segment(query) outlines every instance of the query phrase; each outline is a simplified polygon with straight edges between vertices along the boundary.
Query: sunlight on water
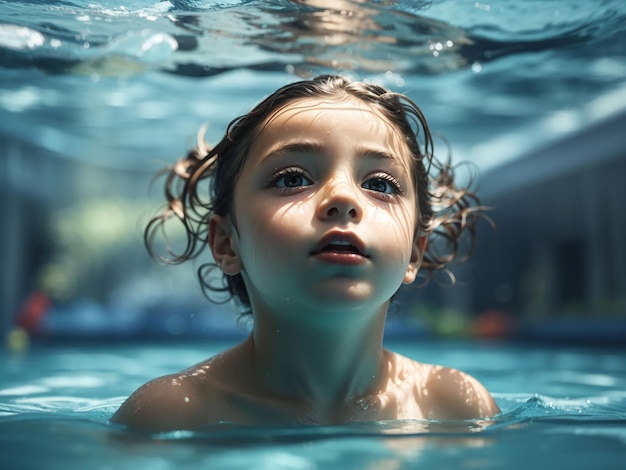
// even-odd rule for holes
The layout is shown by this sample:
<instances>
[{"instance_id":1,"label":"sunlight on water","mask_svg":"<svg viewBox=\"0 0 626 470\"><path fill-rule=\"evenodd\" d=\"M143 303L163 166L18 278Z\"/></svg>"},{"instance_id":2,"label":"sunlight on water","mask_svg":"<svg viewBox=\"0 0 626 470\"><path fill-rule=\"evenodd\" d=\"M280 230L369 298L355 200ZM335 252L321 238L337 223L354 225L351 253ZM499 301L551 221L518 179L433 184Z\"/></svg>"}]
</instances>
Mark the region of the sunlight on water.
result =
<instances>
[{"instance_id":1,"label":"sunlight on water","mask_svg":"<svg viewBox=\"0 0 626 470\"><path fill-rule=\"evenodd\" d=\"M129 0L0 0L0 138L8 186L20 187L31 173L36 184L23 190L28 198L45 186L55 197L61 193L49 167L86 162L100 169L110 167L149 173L184 153L194 141L199 126L207 124L209 142L217 142L228 123L274 89L290 81L320 73L340 72L390 87L413 98L425 112L432 130L449 140L455 159L468 159L485 171L613 117L626 116L626 3L622 0L381 1L271 0ZM228 425L154 435L136 434L109 423L109 418L133 390L150 379L185 368L223 349L223 344L187 346L29 346L28 336L13 335L14 354L0 355L0 469L77 468L226 468L308 469L491 468L495 469L620 468L626 457L626 373L623 351L468 343L398 344L398 352L425 362L440 363L470 372L490 389L503 412L493 419L456 422L410 420L328 427L240 427ZM60 251L59 259L104 260L135 235L136 213L146 209L121 198L98 205L88 199L60 215L52 236L69 251ZM132 330L132 302L152 305L189 295L180 285L190 283L176 273L165 282L145 278L118 288L120 301L109 312L91 302L56 317L56 332L95 332L108 321L121 330ZM188 323L167 311L166 329L173 334L198 328L215 332L218 324ZM623 135L613 135L592 144L608 155L623 150ZM46 273L53 284L72 285L69 266L60 263ZM88 171L71 183L91 194L94 175ZM23 164L20 144L39 157L34 169ZM8 210L22 210L28 220L41 218L13 202L9 193ZM38 232L27 225L15 237ZM516 175L502 184L512 185Z\"/></svg>"},{"instance_id":2,"label":"sunlight on water","mask_svg":"<svg viewBox=\"0 0 626 470\"><path fill-rule=\"evenodd\" d=\"M273 89L300 76L340 70L409 93L424 109L433 129L447 137L459 157L472 159L485 168L500 164L546 142L565 136L624 109L626 54L624 46L626 5L620 0L522 2L503 1L496 4L447 0L435 2L330 2L322 0L256 2L252 1L226 2L181 1L77 2L0 1L0 131L38 142L63 158L90 159L110 166L145 167L154 164L145 158L173 158L182 152L201 124L209 123L209 139L216 142L227 123ZM72 90L72 100L65 100L68 88ZM108 138L113 131L118 138Z\"/></svg>"}]
</instances>

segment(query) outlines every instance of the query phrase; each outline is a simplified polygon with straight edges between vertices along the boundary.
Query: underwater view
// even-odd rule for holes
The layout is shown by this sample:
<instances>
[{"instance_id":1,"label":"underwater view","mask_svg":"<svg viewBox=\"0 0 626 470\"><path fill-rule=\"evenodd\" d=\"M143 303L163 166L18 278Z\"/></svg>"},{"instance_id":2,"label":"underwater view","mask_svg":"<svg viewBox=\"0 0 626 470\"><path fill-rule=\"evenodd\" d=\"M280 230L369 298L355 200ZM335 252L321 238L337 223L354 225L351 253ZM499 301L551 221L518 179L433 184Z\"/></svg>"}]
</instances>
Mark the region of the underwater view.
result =
<instances>
[{"instance_id":1,"label":"underwater view","mask_svg":"<svg viewBox=\"0 0 626 470\"><path fill-rule=\"evenodd\" d=\"M0 243L0 467L4 469L64 468L375 469L623 468L626 455L626 210L626 3L621 0L414 1L404 0L132 0L126 1L0 0L0 196L3 201ZM427 283L417 281L394 294L385 327L385 345L413 360L459 368L477 378L490 392L502 412L486 420L391 420L332 426L238 426L225 423L190 431L142 433L108 421L136 388L157 376L174 373L230 347L253 328L231 301L208 302L196 277L203 258L183 266L162 266L147 255L143 230L165 201L157 173L189 152L202 128L209 146L220 142L229 124L279 87L321 74L341 74L407 95L422 109L434 138L434 155L451 163L481 199L486 212L471 259ZM185 234L170 232L173 247L185 246Z\"/></svg>"},{"instance_id":2,"label":"underwater view","mask_svg":"<svg viewBox=\"0 0 626 470\"><path fill-rule=\"evenodd\" d=\"M623 210L626 88L626 6L620 0L550 1L330 1L30 1L0 1L0 124L2 197L13 202L5 207L4 219L13 221L0 233L3 250L1 331L10 332L15 322L54 335L153 335L236 334L230 307L212 306L210 315L191 268L158 269L143 249L142 228L162 203L154 175L190 150L202 125L209 144L219 141L230 121L281 85L322 73L344 73L360 80L381 84L416 100L435 135L435 156L469 162L469 172L497 230L482 224L473 261L459 268L454 290L445 278L397 299L411 320L395 330L457 335L480 331L497 334L620 341L626 336L626 253L622 234L626 228Z\"/></svg>"},{"instance_id":3,"label":"underwater view","mask_svg":"<svg viewBox=\"0 0 626 470\"><path fill-rule=\"evenodd\" d=\"M208 125L207 141L217 141L228 122L280 85L324 72L344 72L389 86L414 98L428 116L431 128L449 140L456 158L474 161L484 170L624 110L625 98L625 6L620 0L526 1L479 2L458 0L426 1L147 1L6 1L0 2L1 132L31 141L67 158L82 159L102 165L129 168L154 168L155 161L170 161L187 149L200 125Z\"/></svg>"}]
</instances>

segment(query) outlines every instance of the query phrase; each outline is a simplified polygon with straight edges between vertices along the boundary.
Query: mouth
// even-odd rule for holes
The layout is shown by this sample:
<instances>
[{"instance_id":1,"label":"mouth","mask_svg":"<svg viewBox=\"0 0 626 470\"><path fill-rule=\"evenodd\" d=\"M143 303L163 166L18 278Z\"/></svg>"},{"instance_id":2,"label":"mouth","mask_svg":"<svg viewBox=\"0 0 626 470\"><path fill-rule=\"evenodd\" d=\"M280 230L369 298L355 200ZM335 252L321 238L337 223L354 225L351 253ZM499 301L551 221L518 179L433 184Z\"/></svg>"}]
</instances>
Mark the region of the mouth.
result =
<instances>
[{"instance_id":1,"label":"mouth","mask_svg":"<svg viewBox=\"0 0 626 470\"><path fill-rule=\"evenodd\" d=\"M327 254L341 256L349 256L365 258L369 258L366 252L364 244L355 234L343 232L334 232L324 236L318 243L311 254L314 256Z\"/></svg>"}]
</instances>

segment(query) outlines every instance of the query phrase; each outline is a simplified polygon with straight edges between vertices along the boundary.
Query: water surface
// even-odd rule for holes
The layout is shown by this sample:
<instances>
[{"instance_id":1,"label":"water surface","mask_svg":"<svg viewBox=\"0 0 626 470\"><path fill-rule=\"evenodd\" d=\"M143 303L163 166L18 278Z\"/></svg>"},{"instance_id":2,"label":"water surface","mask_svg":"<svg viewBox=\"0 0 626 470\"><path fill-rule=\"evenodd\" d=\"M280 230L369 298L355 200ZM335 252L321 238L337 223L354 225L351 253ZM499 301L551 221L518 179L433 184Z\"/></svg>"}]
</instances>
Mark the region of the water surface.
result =
<instances>
[{"instance_id":1,"label":"water surface","mask_svg":"<svg viewBox=\"0 0 626 470\"><path fill-rule=\"evenodd\" d=\"M215 142L223 132L226 124L283 83L324 72L346 72L362 79L376 81L408 94L422 106L434 130L448 138L456 155L488 168L619 112L626 107L626 3L620 0L518 1L479 2L466 0L412 1L239 0L211 1L63 1L5 1L0 1L0 132L38 143L65 158L86 159L101 165L153 168L182 154L193 142L196 130L206 122L210 141Z\"/></svg>"},{"instance_id":2,"label":"water surface","mask_svg":"<svg viewBox=\"0 0 626 470\"><path fill-rule=\"evenodd\" d=\"M108 423L110 416L134 389L151 378L182 369L224 348L227 344L153 345L90 347L78 346L35 347L23 355L4 355L0 361L0 467L7 468L65 468L247 468L276 469L415 468L427 465L431 468L577 468L621 468L626 458L626 369L622 351L594 348L427 341L418 345L407 342L391 344L392 349L422 361L440 363L468 371L490 388L503 413L490 421L443 422L415 420L319 427L253 427L217 426L194 432L185 431L153 435L136 434Z\"/></svg>"}]
</instances>

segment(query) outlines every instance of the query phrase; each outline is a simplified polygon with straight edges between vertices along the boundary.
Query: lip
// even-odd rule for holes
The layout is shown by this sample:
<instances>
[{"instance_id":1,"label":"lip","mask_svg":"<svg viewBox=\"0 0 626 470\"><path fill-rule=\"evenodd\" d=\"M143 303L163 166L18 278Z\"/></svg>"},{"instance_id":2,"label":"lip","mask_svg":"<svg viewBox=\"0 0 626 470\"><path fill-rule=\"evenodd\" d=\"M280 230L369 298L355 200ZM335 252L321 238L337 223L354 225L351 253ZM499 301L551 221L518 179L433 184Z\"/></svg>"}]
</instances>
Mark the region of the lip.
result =
<instances>
[{"instance_id":1,"label":"lip","mask_svg":"<svg viewBox=\"0 0 626 470\"><path fill-rule=\"evenodd\" d=\"M353 232L337 231L331 231L323 236L316 245L311 254L315 258L326 262L339 264L352 265L360 264L366 261L369 257L366 250L364 242ZM349 252L327 251L325 249L328 245L337 243L348 244L355 248L356 252Z\"/></svg>"}]
</instances>

